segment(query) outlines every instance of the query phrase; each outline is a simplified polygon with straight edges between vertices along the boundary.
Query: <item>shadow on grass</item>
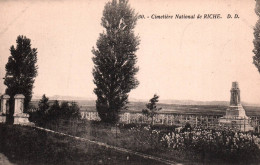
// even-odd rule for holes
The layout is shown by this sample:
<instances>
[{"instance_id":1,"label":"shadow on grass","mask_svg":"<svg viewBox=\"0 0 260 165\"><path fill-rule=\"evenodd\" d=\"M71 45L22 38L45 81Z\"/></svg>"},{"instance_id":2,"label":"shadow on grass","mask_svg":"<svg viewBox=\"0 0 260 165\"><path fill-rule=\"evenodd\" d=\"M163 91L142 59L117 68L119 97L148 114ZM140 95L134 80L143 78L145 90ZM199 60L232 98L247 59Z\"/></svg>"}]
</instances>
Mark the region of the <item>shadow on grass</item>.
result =
<instances>
[{"instance_id":1,"label":"shadow on grass","mask_svg":"<svg viewBox=\"0 0 260 165\"><path fill-rule=\"evenodd\" d=\"M15 125L0 124L0 152L7 156L10 161L18 165L23 164L79 164L147 164L151 165L156 164L161 164L155 161L142 158L138 156L123 153L100 146L94 144L90 144L86 142L77 141L71 138L50 133L33 128Z\"/></svg>"}]
</instances>

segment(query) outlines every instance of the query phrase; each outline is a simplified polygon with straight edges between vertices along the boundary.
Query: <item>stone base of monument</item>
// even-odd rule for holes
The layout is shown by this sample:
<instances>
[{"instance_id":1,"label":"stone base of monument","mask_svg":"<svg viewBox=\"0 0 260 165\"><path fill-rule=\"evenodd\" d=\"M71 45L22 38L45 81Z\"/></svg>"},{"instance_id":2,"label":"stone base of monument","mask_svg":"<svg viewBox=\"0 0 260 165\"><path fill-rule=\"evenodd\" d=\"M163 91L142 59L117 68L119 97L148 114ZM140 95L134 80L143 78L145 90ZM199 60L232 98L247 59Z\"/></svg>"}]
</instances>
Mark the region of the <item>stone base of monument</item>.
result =
<instances>
[{"instance_id":1,"label":"stone base of monument","mask_svg":"<svg viewBox=\"0 0 260 165\"><path fill-rule=\"evenodd\" d=\"M250 124L250 118L247 117L247 116L243 118L244 117L235 117L226 116L219 118L219 123L222 127L223 126L231 128L242 131L246 132L247 131L253 131L254 129Z\"/></svg>"},{"instance_id":2,"label":"stone base of monument","mask_svg":"<svg viewBox=\"0 0 260 165\"><path fill-rule=\"evenodd\" d=\"M242 105L240 104L236 106L229 106L229 107L226 111L226 118L234 118L232 117L243 119L241 118L245 119L249 119L248 118L245 113L245 111Z\"/></svg>"},{"instance_id":3,"label":"stone base of monument","mask_svg":"<svg viewBox=\"0 0 260 165\"><path fill-rule=\"evenodd\" d=\"M19 113L21 114L14 114L14 123L13 124L28 125L34 125L34 123L29 122L29 115L24 113Z\"/></svg>"}]
</instances>

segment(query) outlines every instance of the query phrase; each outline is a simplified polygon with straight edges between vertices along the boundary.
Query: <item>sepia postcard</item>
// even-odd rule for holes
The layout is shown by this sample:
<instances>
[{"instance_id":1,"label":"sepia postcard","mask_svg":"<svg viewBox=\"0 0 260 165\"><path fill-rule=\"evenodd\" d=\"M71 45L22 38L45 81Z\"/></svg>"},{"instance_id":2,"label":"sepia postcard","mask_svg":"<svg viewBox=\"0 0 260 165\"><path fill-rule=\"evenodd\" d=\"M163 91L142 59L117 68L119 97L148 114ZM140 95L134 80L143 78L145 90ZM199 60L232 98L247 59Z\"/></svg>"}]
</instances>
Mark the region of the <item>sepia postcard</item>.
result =
<instances>
[{"instance_id":1,"label":"sepia postcard","mask_svg":"<svg viewBox=\"0 0 260 165\"><path fill-rule=\"evenodd\" d=\"M65 0L0 0L0 146L0 165L47 164L191 164L260 164L260 65L260 1L226 0L216 0L212 1L200 0L79 0L75 1Z\"/></svg>"}]
</instances>

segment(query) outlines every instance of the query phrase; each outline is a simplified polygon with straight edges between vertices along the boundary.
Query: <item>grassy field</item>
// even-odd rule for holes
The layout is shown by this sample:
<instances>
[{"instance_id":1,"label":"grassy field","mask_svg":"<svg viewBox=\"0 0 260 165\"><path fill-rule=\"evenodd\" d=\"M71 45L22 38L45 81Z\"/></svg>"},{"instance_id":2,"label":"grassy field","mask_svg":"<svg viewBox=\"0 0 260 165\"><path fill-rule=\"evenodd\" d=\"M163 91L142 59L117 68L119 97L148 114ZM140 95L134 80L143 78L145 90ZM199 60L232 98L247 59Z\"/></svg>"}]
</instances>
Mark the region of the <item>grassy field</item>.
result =
<instances>
[{"instance_id":1,"label":"grassy field","mask_svg":"<svg viewBox=\"0 0 260 165\"><path fill-rule=\"evenodd\" d=\"M174 161L175 162L187 164L202 164L206 163L215 164L227 164L231 163L236 164L253 164L260 161L260 150L255 147L250 147L251 143L244 144L243 137L242 139L241 146L236 149L231 148L237 144L235 143L223 142L208 142L207 135L209 134L219 141L218 136L211 130L206 130L205 137L197 144L200 148L194 148L194 146L187 147L190 140L182 142L185 147L177 150L171 147L167 147L161 142L162 136L168 135L168 133L173 133L176 126L164 126L150 128L146 125L128 124L129 125L120 124L117 128L115 125L111 125L98 122L82 121L62 121L48 122L44 127L60 132L101 142L108 144L147 154ZM53 135L44 135L48 142L47 146L51 145L51 156L56 155L51 162L44 162L47 157L44 152L48 153L47 149L42 151L43 158L40 162L57 164L55 163L60 162L67 164L82 162L88 164L114 164L150 164L150 161L139 158L134 155L130 162L126 160L127 155L96 146L88 145L84 147L85 143L73 141L70 139L57 137ZM224 115L228 106L224 105L188 105L166 104L160 104L157 106L163 108L162 112L168 113L210 115ZM260 116L260 107L248 106L244 106L247 116ZM145 107L145 103L139 103L130 103L129 107L129 111L140 111ZM229 134L227 138L233 139L235 133L227 131L225 132L219 131L220 134L224 134L223 137L226 137L225 133ZM87 106L82 106L81 109L95 110L95 105L89 105ZM33 133L31 138L37 139L43 133L35 134ZM35 155L25 159L29 164ZM211 152L211 145L215 148L216 152ZM63 160L55 160L57 157ZM15 138L11 141L17 141ZM4 152L8 154L13 152ZM37 146L37 142L33 145ZM59 148L56 152L55 148ZM13 160L20 160L18 159L10 159ZM108 161L108 163L103 162Z\"/></svg>"},{"instance_id":2,"label":"grassy field","mask_svg":"<svg viewBox=\"0 0 260 165\"><path fill-rule=\"evenodd\" d=\"M15 125L10 125L0 124L0 152L7 156L9 160L13 163L20 165L51 164L107 164L147 164L151 165L156 164L161 164L155 161L142 158L138 156L128 154L120 152L90 143L78 141L68 137L52 134L54 133L48 133L44 131L38 130L34 128ZM127 161L127 156L129 158Z\"/></svg>"},{"instance_id":3,"label":"grassy field","mask_svg":"<svg viewBox=\"0 0 260 165\"><path fill-rule=\"evenodd\" d=\"M70 121L62 120L58 122L49 122L43 127L59 132L96 141L142 153L151 155L175 162L185 164L253 164L260 161L260 149L250 139L253 135L249 134L249 141L246 134L241 134L242 138L235 143L231 142L227 143L227 139L234 139L235 135L234 132L211 130L207 129L190 132L177 133L174 138L173 136L175 126L155 126L130 124L126 125L121 124L117 126L97 122L81 121ZM0 124L0 153L3 153L11 162L19 165L28 164L107 164L163 164L152 160L143 158L135 155L124 153L88 142L84 142L65 136L58 135L31 127L12 125ZM180 142L176 141L177 134ZM234 148L236 144L240 147ZM211 135L212 140L208 141ZM259 135L254 135L258 137L260 143ZM226 140L223 141L224 136ZM216 131L219 133L214 133Z\"/></svg>"},{"instance_id":4,"label":"grassy field","mask_svg":"<svg viewBox=\"0 0 260 165\"><path fill-rule=\"evenodd\" d=\"M224 116L228 107L229 106L219 105L178 105L170 104L172 105L164 104L158 104L158 107L162 107L162 110L158 113L166 113L181 114L185 114L204 115L219 115ZM260 107L250 106L243 106L246 112L246 113L249 117L252 116L260 116ZM139 112L141 113L145 106L145 103L139 103L137 104L133 103L129 105L129 110L125 111L121 111L124 112ZM86 111L96 111L96 110L95 106L81 106L81 110Z\"/></svg>"},{"instance_id":5,"label":"grassy field","mask_svg":"<svg viewBox=\"0 0 260 165\"><path fill-rule=\"evenodd\" d=\"M62 132L76 136L82 137L112 145L155 156L176 162L180 163L189 164L204 164L202 163L220 164L231 163L236 164L248 162L252 163L256 161L260 160L259 157L256 156L259 150L253 151L252 152L253 148L242 149L230 155L228 152L224 154L222 153L224 152L233 150L229 146L225 146L218 148L216 152L207 152L212 150L212 148L206 148L210 145L217 146L214 142L207 143L208 139L202 139L198 142L199 148L193 147L193 145L188 148L184 147L184 148L177 149L165 147L165 144L161 142L162 136L168 135L173 133L176 126L155 126L131 124L126 125L120 124L117 129L114 125L111 125L98 122L91 122L87 121L79 122L72 122L62 121L59 123L48 123L46 127L57 131ZM212 134L211 131L206 129L207 134ZM233 134L232 132L230 137L227 137L232 139ZM225 131L226 132L223 134L230 133L229 131ZM244 154L248 151L248 155ZM183 144L188 143L184 141ZM240 145L245 146L244 143ZM186 136L184 133L182 136Z\"/></svg>"},{"instance_id":6,"label":"grassy field","mask_svg":"<svg viewBox=\"0 0 260 165\"><path fill-rule=\"evenodd\" d=\"M186 114L190 114L209 115L224 115L228 106L226 105L188 105L170 104L158 104L158 107L162 107L162 110L159 112L165 113L169 113ZM147 103L141 102L130 102L128 106L128 111L139 112L140 112L145 108L145 104ZM245 105L247 106L243 106L246 111L246 114L249 116L260 116L260 107ZM81 106L81 110L95 111L95 105L82 105L78 104Z\"/></svg>"},{"instance_id":7,"label":"grassy field","mask_svg":"<svg viewBox=\"0 0 260 165\"><path fill-rule=\"evenodd\" d=\"M85 121L81 122L73 122L61 121L59 122L47 123L46 127L52 130L56 131L61 132L75 136L86 138L91 140L96 141L102 142L110 145L120 147L134 151L140 152L145 154L149 154L170 160L178 162L188 162L191 160L187 158L191 155L186 154L182 154L178 152L168 154L168 151L162 149L162 146L158 142L160 136L150 136L151 134L150 130L144 130L140 131L141 127L136 129L132 129L133 125L121 125L117 128L113 125L96 122ZM172 126L167 129L173 130L176 126Z\"/></svg>"}]
</instances>

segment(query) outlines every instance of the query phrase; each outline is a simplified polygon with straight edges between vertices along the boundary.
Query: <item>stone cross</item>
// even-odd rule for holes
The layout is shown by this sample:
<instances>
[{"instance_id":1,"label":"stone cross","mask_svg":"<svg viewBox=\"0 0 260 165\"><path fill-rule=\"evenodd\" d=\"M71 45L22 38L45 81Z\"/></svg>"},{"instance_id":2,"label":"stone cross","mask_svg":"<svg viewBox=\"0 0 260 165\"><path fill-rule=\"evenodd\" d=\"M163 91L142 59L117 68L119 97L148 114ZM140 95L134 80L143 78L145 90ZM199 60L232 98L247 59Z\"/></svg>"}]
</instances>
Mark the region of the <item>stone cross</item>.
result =
<instances>
[{"instance_id":1,"label":"stone cross","mask_svg":"<svg viewBox=\"0 0 260 165\"><path fill-rule=\"evenodd\" d=\"M14 114L14 116L18 114L22 114L24 110L24 100L25 96L22 94L16 94L14 97L15 101Z\"/></svg>"},{"instance_id":2,"label":"stone cross","mask_svg":"<svg viewBox=\"0 0 260 165\"><path fill-rule=\"evenodd\" d=\"M10 96L8 95L3 95L1 101L1 113L5 114L9 114L9 102Z\"/></svg>"}]
</instances>

